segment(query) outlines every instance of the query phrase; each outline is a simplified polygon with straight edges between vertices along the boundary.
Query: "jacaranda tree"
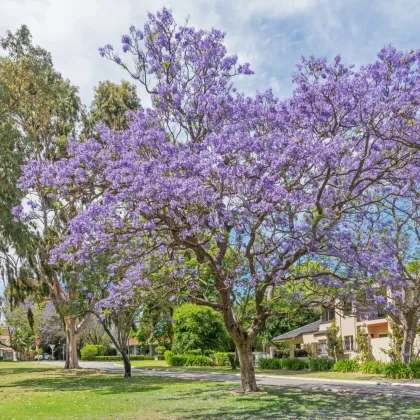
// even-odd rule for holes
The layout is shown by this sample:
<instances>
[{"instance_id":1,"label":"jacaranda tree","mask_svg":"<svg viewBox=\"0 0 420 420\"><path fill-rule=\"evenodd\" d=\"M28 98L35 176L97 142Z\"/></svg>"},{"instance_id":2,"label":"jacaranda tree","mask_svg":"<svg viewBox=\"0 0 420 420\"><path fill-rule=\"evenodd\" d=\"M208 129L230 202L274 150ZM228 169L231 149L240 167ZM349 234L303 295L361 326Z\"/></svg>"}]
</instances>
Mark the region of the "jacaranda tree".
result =
<instances>
[{"instance_id":1,"label":"jacaranda tree","mask_svg":"<svg viewBox=\"0 0 420 420\"><path fill-rule=\"evenodd\" d=\"M55 250L53 261L63 259L73 264L87 265L101 254L110 255L109 276L125 278L138 285L151 283L143 274L151 259L165 264L168 269L167 288L184 292L193 303L209 306L221 312L227 330L238 350L243 391L257 391L251 344L273 312L274 287L287 281L297 265L329 250L343 236L339 221L349 212L363 208L380 193L381 188L399 178L411 156L405 141L415 141L416 130L411 118L418 110L418 66L420 52L400 53L389 46L380 52L378 61L357 71L342 64L338 56L331 63L313 58L303 59L294 78L295 90L291 99L277 100L269 90L250 98L238 92L232 83L234 78L252 75L249 64L238 64L238 57L227 55L223 32L197 30L187 24L178 27L168 9L164 9L156 15L150 15L142 31L131 26L129 34L122 37L122 50L134 60L133 66L121 59L109 44L99 52L125 69L150 93L153 107L136 112L126 131L101 130L100 138L81 143L71 140L67 158L55 164L29 164L21 184L29 189L40 182L54 196L64 196L76 186L96 191L95 199L70 222L68 235Z\"/></svg>"}]
</instances>

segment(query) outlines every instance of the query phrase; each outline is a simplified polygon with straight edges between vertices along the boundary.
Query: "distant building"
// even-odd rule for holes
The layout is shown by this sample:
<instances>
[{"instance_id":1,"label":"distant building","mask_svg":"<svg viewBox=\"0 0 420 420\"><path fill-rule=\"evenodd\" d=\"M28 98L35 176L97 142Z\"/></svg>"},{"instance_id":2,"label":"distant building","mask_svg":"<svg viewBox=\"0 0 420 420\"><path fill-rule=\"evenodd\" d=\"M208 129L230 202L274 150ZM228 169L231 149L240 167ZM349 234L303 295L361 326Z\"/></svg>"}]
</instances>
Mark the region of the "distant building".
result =
<instances>
[{"instance_id":1,"label":"distant building","mask_svg":"<svg viewBox=\"0 0 420 420\"><path fill-rule=\"evenodd\" d=\"M314 353L318 356L328 356L328 347L326 331L335 318L343 342L344 358L353 358L357 356L356 339L357 329L361 327L362 333L367 334L370 339L372 359L389 362L391 358L384 352L390 348L390 339L388 335L389 327L388 320L382 310L365 320L360 319L353 314L351 306L344 309L331 308L323 310L321 318L317 321L281 335L272 339L273 343L287 343L290 347L290 356L294 357L296 350L311 346ZM418 334L414 344L415 352L420 351L420 337Z\"/></svg>"}]
</instances>

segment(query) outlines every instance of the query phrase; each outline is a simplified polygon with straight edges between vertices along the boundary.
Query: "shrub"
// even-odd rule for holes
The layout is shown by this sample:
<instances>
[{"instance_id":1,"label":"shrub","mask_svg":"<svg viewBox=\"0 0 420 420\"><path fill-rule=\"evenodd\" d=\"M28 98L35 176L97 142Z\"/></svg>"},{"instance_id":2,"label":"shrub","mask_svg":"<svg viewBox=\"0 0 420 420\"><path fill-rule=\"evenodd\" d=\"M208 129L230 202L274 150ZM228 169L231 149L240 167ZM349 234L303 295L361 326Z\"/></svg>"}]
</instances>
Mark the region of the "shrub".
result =
<instances>
[{"instance_id":1,"label":"shrub","mask_svg":"<svg viewBox=\"0 0 420 420\"><path fill-rule=\"evenodd\" d=\"M305 361L298 359L282 359L282 367L283 369L292 370L301 370L307 368L307 364Z\"/></svg>"},{"instance_id":2,"label":"shrub","mask_svg":"<svg viewBox=\"0 0 420 420\"><path fill-rule=\"evenodd\" d=\"M396 379L420 379L420 361L416 361L409 364L405 364L401 362L396 362L385 365L384 370L385 376L389 378Z\"/></svg>"},{"instance_id":3,"label":"shrub","mask_svg":"<svg viewBox=\"0 0 420 420\"><path fill-rule=\"evenodd\" d=\"M107 345L104 349L104 356L116 356L117 353L116 348L108 346Z\"/></svg>"},{"instance_id":4,"label":"shrub","mask_svg":"<svg viewBox=\"0 0 420 420\"><path fill-rule=\"evenodd\" d=\"M95 346L97 350L97 356L104 356L104 346L102 345L95 345Z\"/></svg>"},{"instance_id":5,"label":"shrub","mask_svg":"<svg viewBox=\"0 0 420 420\"><path fill-rule=\"evenodd\" d=\"M200 349L190 349L192 350L187 350L185 353L185 355L196 356L201 356L202 354L202 350Z\"/></svg>"},{"instance_id":6,"label":"shrub","mask_svg":"<svg viewBox=\"0 0 420 420\"><path fill-rule=\"evenodd\" d=\"M338 360L333 366L332 370L335 372L356 372L359 370L359 366L357 362L354 360Z\"/></svg>"},{"instance_id":7,"label":"shrub","mask_svg":"<svg viewBox=\"0 0 420 420\"><path fill-rule=\"evenodd\" d=\"M185 366L213 366L214 364L213 360L211 358L204 356L186 356Z\"/></svg>"},{"instance_id":8,"label":"shrub","mask_svg":"<svg viewBox=\"0 0 420 420\"><path fill-rule=\"evenodd\" d=\"M156 350L158 354L158 356L163 356L166 350L167 350L165 346L159 346L155 348L157 349Z\"/></svg>"},{"instance_id":9,"label":"shrub","mask_svg":"<svg viewBox=\"0 0 420 420\"><path fill-rule=\"evenodd\" d=\"M313 371L330 371L334 363L333 361L327 358L311 358L313 359L309 359L309 368Z\"/></svg>"},{"instance_id":10,"label":"shrub","mask_svg":"<svg viewBox=\"0 0 420 420\"><path fill-rule=\"evenodd\" d=\"M264 369L281 369L282 367L282 365L283 359L260 359L259 362L259 368Z\"/></svg>"},{"instance_id":11,"label":"shrub","mask_svg":"<svg viewBox=\"0 0 420 420\"><path fill-rule=\"evenodd\" d=\"M295 357L308 357L308 353L307 349L296 349L295 352Z\"/></svg>"},{"instance_id":12,"label":"shrub","mask_svg":"<svg viewBox=\"0 0 420 420\"><path fill-rule=\"evenodd\" d=\"M214 354L218 351L207 349L203 351L203 355L206 356L211 356L209 355Z\"/></svg>"},{"instance_id":13,"label":"shrub","mask_svg":"<svg viewBox=\"0 0 420 420\"><path fill-rule=\"evenodd\" d=\"M85 345L81 350L81 356L82 360L86 360L93 359L97 356L98 356L98 351L97 346L93 345Z\"/></svg>"},{"instance_id":14,"label":"shrub","mask_svg":"<svg viewBox=\"0 0 420 420\"><path fill-rule=\"evenodd\" d=\"M169 366L184 366L186 361L186 356L183 356L173 355L167 358L167 362Z\"/></svg>"},{"instance_id":15,"label":"shrub","mask_svg":"<svg viewBox=\"0 0 420 420\"><path fill-rule=\"evenodd\" d=\"M395 363L390 363L385 366L384 371L386 377L394 379L399 379L410 378L411 368L410 370L410 365L402 363L403 362L393 362Z\"/></svg>"},{"instance_id":16,"label":"shrub","mask_svg":"<svg viewBox=\"0 0 420 420\"><path fill-rule=\"evenodd\" d=\"M216 352L215 354L214 352L215 360L216 364L219 366L225 366L230 367L234 370L236 368L235 363L235 353L220 352Z\"/></svg>"},{"instance_id":17,"label":"shrub","mask_svg":"<svg viewBox=\"0 0 420 420\"><path fill-rule=\"evenodd\" d=\"M385 363L378 361L368 361L363 363L359 366L359 370L364 374L383 374L384 372L385 367Z\"/></svg>"},{"instance_id":18,"label":"shrub","mask_svg":"<svg viewBox=\"0 0 420 420\"><path fill-rule=\"evenodd\" d=\"M213 366L213 361L211 358L204 356L191 356L183 355L181 356L175 355L168 357L167 361L170 366Z\"/></svg>"},{"instance_id":19,"label":"shrub","mask_svg":"<svg viewBox=\"0 0 420 420\"><path fill-rule=\"evenodd\" d=\"M173 356L174 356L174 353L172 351L168 350L164 352L164 358L168 363L168 359Z\"/></svg>"}]
</instances>

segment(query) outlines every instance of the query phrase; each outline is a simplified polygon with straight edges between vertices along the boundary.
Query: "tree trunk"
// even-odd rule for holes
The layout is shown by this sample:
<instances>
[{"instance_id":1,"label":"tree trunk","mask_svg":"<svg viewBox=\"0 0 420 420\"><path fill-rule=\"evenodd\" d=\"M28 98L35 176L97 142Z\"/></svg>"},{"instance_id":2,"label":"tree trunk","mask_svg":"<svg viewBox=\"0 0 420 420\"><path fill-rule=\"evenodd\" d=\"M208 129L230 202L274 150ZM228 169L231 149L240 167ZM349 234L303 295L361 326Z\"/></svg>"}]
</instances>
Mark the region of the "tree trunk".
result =
<instances>
[{"instance_id":1,"label":"tree trunk","mask_svg":"<svg viewBox=\"0 0 420 420\"><path fill-rule=\"evenodd\" d=\"M245 394L246 393L259 391L256 382L255 372L251 341L244 341L236 344L237 349L239 358L241 377L242 388Z\"/></svg>"},{"instance_id":2,"label":"tree trunk","mask_svg":"<svg viewBox=\"0 0 420 420\"><path fill-rule=\"evenodd\" d=\"M411 314L407 316L403 325L403 338L401 359L403 363L410 363L412 358L413 345L415 340L416 335L417 323L418 321L416 317Z\"/></svg>"},{"instance_id":3,"label":"tree trunk","mask_svg":"<svg viewBox=\"0 0 420 420\"><path fill-rule=\"evenodd\" d=\"M122 349L121 355L122 355L124 366L124 378L130 378L131 376L131 362L130 360L126 349Z\"/></svg>"},{"instance_id":4,"label":"tree trunk","mask_svg":"<svg viewBox=\"0 0 420 420\"><path fill-rule=\"evenodd\" d=\"M77 350L76 320L76 316L65 316L66 338L66 356L65 369L79 369Z\"/></svg>"}]
</instances>

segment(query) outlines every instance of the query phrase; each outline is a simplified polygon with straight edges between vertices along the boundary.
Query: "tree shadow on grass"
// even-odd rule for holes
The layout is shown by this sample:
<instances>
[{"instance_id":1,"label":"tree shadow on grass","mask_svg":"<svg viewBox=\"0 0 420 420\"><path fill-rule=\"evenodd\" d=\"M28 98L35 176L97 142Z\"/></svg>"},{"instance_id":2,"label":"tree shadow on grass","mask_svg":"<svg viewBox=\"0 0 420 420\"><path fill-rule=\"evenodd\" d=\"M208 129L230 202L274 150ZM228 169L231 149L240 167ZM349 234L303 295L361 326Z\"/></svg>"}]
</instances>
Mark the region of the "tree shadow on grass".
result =
<instances>
[{"instance_id":1,"label":"tree shadow on grass","mask_svg":"<svg viewBox=\"0 0 420 420\"><path fill-rule=\"evenodd\" d=\"M409 400L405 400L368 395L362 396L352 396L323 392L313 392L309 390L303 390L297 387L283 387L279 389L265 386L263 392L254 394L242 395L234 393L231 386L228 390L224 384L217 389L210 387L184 392L180 391L172 398L187 401L191 397L201 400L204 404L198 404L199 408L187 407L178 411L184 419L214 419L218 418L229 419L336 419L392 419L411 420L420 418L420 403Z\"/></svg>"},{"instance_id":2,"label":"tree shadow on grass","mask_svg":"<svg viewBox=\"0 0 420 420\"><path fill-rule=\"evenodd\" d=\"M24 378L20 379L18 375L15 380L9 382L5 385L0 384L0 388L10 388L17 387L31 389L32 391L49 393L54 392L89 391L101 394L118 394L148 392L161 389L165 384L180 383L185 383L185 381L174 378L165 378L146 376L137 376L127 379L115 374L100 374L96 372L87 370L76 370L66 372L62 370L48 369L42 371L35 369L20 369L9 372L9 374L34 373L38 373L37 378Z\"/></svg>"}]
</instances>

